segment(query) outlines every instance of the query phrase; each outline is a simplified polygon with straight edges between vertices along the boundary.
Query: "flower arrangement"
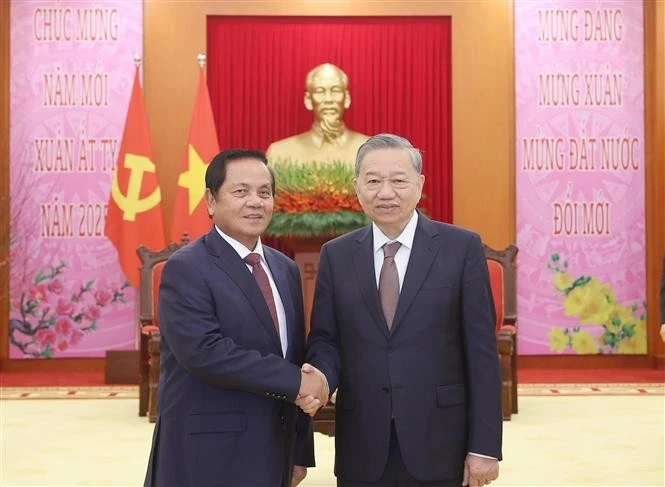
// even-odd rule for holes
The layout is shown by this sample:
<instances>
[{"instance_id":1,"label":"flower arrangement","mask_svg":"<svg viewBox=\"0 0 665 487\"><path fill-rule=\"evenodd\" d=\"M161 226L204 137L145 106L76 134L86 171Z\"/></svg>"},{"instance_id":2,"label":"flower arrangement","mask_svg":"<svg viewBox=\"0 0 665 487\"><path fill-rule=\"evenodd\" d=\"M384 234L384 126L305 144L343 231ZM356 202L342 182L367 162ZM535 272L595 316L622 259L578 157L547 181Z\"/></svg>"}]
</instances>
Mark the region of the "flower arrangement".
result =
<instances>
[{"instance_id":1,"label":"flower arrangement","mask_svg":"<svg viewBox=\"0 0 665 487\"><path fill-rule=\"evenodd\" d=\"M58 266L51 266L46 270L40 269L27 291L22 291L18 302L13 302L10 310L9 331L10 343L27 355L35 357L51 358L58 352L63 352L71 346L77 346L85 335L97 330L97 322L102 313L102 309L116 302L125 302L124 289L130 286L128 282L111 290L95 289L95 280L89 280L84 285L76 286L68 296L60 277L63 273L66 265L62 260Z\"/></svg>"},{"instance_id":2,"label":"flower arrangement","mask_svg":"<svg viewBox=\"0 0 665 487\"><path fill-rule=\"evenodd\" d=\"M311 162L307 163L299 163L288 161L276 161L272 166L276 182L276 193L273 217L266 234L277 237L310 237L339 235L360 228L369 222L358 202L353 187L354 170L350 164L339 161L328 163Z\"/></svg>"},{"instance_id":3,"label":"flower arrangement","mask_svg":"<svg viewBox=\"0 0 665 487\"><path fill-rule=\"evenodd\" d=\"M643 354L647 352L646 327L646 303L642 302L642 311L637 316L638 304L628 306L617 302L614 290L607 284L600 282L597 278L588 276L573 277L569 271L567 261L561 262L559 254L555 253L549 258L548 269L554 272L553 284L556 292L563 297L564 312L566 316L579 318L580 325L573 328L553 328L549 331L550 349L558 353L570 350L578 354ZM581 327L601 326L603 331L593 334Z\"/></svg>"}]
</instances>

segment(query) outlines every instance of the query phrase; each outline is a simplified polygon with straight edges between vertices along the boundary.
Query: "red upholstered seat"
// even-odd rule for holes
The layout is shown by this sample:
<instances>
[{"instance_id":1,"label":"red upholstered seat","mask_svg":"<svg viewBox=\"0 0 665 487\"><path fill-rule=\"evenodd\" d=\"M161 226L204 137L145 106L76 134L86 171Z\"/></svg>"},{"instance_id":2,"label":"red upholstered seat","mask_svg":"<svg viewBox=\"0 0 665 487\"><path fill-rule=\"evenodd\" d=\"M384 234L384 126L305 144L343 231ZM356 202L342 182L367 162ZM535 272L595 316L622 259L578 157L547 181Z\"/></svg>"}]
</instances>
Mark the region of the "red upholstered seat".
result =
<instances>
[{"instance_id":1,"label":"red upholstered seat","mask_svg":"<svg viewBox=\"0 0 665 487\"><path fill-rule=\"evenodd\" d=\"M503 325L504 317L504 308L503 304L504 296L504 276L502 264L494 260L488 259L487 262L491 287L493 296L496 315L496 321L495 325L498 332Z\"/></svg>"},{"instance_id":2,"label":"red upholstered seat","mask_svg":"<svg viewBox=\"0 0 665 487\"><path fill-rule=\"evenodd\" d=\"M518 250L515 246L511 245L500 251L495 250L485 244L485 252L496 315L495 327L502 374L502 406L504 419L510 419L511 414L518 412L517 401L517 343L516 336L517 332L516 319L516 277L515 260Z\"/></svg>"},{"instance_id":3,"label":"red upholstered seat","mask_svg":"<svg viewBox=\"0 0 665 487\"><path fill-rule=\"evenodd\" d=\"M139 393L139 416L148 415L151 422L156 421L157 409L157 394L159 378L159 346L160 336L158 324L158 294L162 271L167 260L177 249L189 242L188 235L184 234L180 244L171 243L163 249L157 251L153 251L142 246L137 249L137 253L141 262L138 299L140 338L140 370Z\"/></svg>"}]
</instances>

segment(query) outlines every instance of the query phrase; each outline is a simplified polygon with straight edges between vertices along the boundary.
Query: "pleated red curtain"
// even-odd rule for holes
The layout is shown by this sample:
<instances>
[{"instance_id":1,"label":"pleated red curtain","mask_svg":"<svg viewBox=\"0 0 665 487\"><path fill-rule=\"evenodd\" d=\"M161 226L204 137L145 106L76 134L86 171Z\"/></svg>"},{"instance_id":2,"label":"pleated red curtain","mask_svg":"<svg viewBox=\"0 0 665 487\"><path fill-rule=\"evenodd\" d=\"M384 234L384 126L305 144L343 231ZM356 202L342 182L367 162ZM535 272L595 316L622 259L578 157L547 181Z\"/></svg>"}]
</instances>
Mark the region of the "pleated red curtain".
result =
<instances>
[{"instance_id":1,"label":"pleated red curtain","mask_svg":"<svg viewBox=\"0 0 665 487\"><path fill-rule=\"evenodd\" d=\"M448 222L452 220L451 22L449 17L274 17L210 16L207 24L208 84L221 148L240 147L266 149L271 142L309 129L313 118L303 105L304 86L306 73L318 64L330 62L345 70L350 80L351 107L344 114L345 123L352 129L370 135L382 132L391 132L404 136L423 152L426 198L421 205L432 218Z\"/></svg>"}]
</instances>

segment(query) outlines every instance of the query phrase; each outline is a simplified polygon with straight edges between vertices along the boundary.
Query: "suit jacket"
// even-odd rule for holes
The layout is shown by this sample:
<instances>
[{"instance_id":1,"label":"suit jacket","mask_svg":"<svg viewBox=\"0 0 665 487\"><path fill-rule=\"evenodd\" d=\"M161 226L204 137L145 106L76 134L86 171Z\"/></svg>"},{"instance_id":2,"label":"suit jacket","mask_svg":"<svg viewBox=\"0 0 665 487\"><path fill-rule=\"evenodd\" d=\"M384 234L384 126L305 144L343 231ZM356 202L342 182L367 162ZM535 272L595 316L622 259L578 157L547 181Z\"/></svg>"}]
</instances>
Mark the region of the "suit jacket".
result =
<instances>
[{"instance_id":1,"label":"suit jacket","mask_svg":"<svg viewBox=\"0 0 665 487\"><path fill-rule=\"evenodd\" d=\"M320 257L306 361L318 367L327 377L331 392L337 388L335 474L344 480L377 481L386 466L392 418L406 467L412 476L424 482L462 477L464 459L468 451L501 459L502 426L499 365L494 330L494 310L486 263L480 238L474 233L446 224L435 222L420 214L391 332L387 327L378 298L373 255L373 236L371 226L332 240L323 246Z\"/></svg>"},{"instance_id":2,"label":"suit jacket","mask_svg":"<svg viewBox=\"0 0 665 487\"><path fill-rule=\"evenodd\" d=\"M300 385L300 367L303 361L305 336L300 277L295 263L281 253L264 246L264 255L283 301L288 329L288 352L285 360L267 305L253 276L238 254L213 228L211 232L173 254L164 267L159 291L158 312L161 335L161 363L158 410L145 486L196 486L271 487L290 484L292 465L313 466L313 442L311 422L294 404Z\"/></svg>"}]
</instances>

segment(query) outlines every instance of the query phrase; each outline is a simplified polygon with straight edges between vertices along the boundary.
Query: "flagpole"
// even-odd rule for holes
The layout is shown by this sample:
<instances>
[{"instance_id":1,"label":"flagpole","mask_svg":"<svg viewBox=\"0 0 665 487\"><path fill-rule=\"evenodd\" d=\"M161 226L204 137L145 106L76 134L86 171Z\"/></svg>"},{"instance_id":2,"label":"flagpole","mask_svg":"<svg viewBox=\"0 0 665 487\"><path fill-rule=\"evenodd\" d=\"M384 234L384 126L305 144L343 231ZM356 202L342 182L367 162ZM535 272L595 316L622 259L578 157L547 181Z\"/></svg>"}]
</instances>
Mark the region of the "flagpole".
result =
<instances>
[{"instance_id":1,"label":"flagpole","mask_svg":"<svg viewBox=\"0 0 665 487\"><path fill-rule=\"evenodd\" d=\"M135 318L136 330L134 338L134 349L139 351L139 361L140 362L141 337L142 330L141 329L142 325L140 320L139 299L139 287L134 288L135 294ZM135 68L138 72L142 63L142 59L139 53L134 53L133 59L135 66ZM139 367L142 365L139 363Z\"/></svg>"}]
</instances>

